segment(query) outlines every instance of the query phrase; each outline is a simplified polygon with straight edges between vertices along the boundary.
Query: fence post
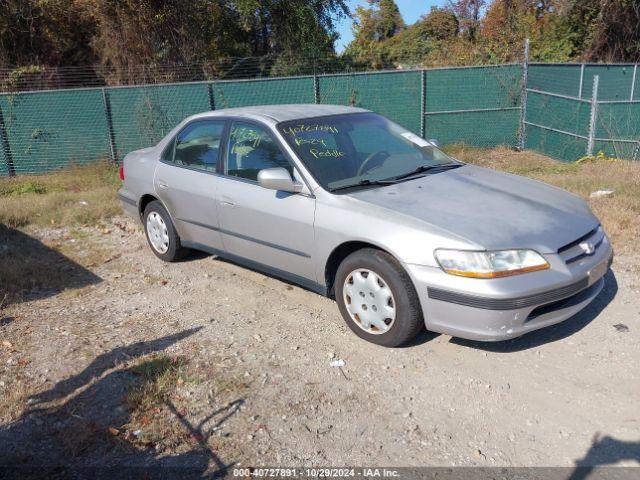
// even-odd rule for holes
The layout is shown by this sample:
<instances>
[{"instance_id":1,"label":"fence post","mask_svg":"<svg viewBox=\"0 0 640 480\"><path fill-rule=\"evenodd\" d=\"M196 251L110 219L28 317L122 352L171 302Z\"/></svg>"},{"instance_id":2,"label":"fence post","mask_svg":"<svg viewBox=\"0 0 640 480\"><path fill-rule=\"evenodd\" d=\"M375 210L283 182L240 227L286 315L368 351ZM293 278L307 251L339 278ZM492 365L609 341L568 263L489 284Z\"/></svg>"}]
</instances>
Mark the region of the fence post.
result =
<instances>
[{"instance_id":1,"label":"fence post","mask_svg":"<svg viewBox=\"0 0 640 480\"><path fill-rule=\"evenodd\" d=\"M421 108L420 133L422 138L425 138L426 134L426 74L426 70L422 69L421 72Z\"/></svg>"},{"instance_id":2,"label":"fence post","mask_svg":"<svg viewBox=\"0 0 640 480\"><path fill-rule=\"evenodd\" d=\"M631 89L630 94L630 101L634 101L635 86L637 75L637 69L638 65L634 63L634 68L633 72Z\"/></svg>"},{"instance_id":3,"label":"fence post","mask_svg":"<svg viewBox=\"0 0 640 480\"><path fill-rule=\"evenodd\" d=\"M314 99L315 104L319 104L321 100L320 95L319 79L317 74L314 71L313 78Z\"/></svg>"},{"instance_id":4,"label":"fence post","mask_svg":"<svg viewBox=\"0 0 640 480\"><path fill-rule=\"evenodd\" d=\"M212 110L213 112L216 108L215 103L214 86L213 82L207 84L208 99L211 112Z\"/></svg>"},{"instance_id":5,"label":"fence post","mask_svg":"<svg viewBox=\"0 0 640 480\"><path fill-rule=\"evenodd\" d=\"M11 150L8 136L1 106L0 107L0 141L1 143L7 170L7 174L10 176L15 176L15 171L12 154Z\"/></svg>"},{"instance_id":6,"label":"fence post","mask_svg":"<svg viewBox=\"0 0 640 480\"><path fill-rule=\"evenodd\" d=\"M525 150L526 136L526 124L527 102L528 75L529 59L529 39L526 39L524 46L524 55L522 67L522 76L521 97L520 101L521 105L520 126L518 142L518 150Z\"/></svg>"},{"instance_id":7,"label":"fence post","mask_svg":"<svg viewBox=\"0 0 640 480\"><path fill-rule=\"evenodd\" d=\"M583 93L583 83L584 79L585 63L581 64L580 74L579 85L578 98L582 99Z\"/></svg>"},{"instance_id":8,"label":"fence post","mask_svg":"<svg viewBox=\"0 0 640 480\"><path fill-rule=\"evenodd\" d=\"M102 94L103 104L107 126L107 132L109 141L110 155L112 163L117 163L117 156L115 140L111 110L111 107L109 97L106 88L102 87Z\"/></svg>"},{"instance_id":9,"label":"fence post","mask_svg":"<svg viewBox=\"0 0 640 480\"><path fill-rule=\"evenodd\" d=\"M587 156L593 156L594 143L596 126L597 116L598 100L598 92L599 76L595 74L593 81L593 88L591 102L590 120L587 150Z\"/></svg>"}]
</instances>

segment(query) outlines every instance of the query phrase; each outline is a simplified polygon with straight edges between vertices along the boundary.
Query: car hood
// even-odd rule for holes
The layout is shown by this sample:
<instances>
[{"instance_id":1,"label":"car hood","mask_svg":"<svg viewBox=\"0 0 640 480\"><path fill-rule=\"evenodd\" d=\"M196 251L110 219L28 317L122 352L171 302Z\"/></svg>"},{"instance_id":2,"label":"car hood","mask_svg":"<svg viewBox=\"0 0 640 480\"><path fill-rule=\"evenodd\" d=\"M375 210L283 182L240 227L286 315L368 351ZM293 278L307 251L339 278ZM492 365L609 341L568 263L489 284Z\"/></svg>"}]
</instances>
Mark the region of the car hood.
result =
<instances>
[{"instance_id":1,"label":"car hood","mask_svg":"<svg viewBox=\"0 0 640 480\"><path fill-rule=\"evenodd\" d=\"M348 195L352 198L408 216L437 227L489 250L512 248L532 248L542 253L552 253L597 227L599 223L583 200L558 188L526 178L469 165L458 168L383 187L361 190Z\"/></svg>"}]
</instances>

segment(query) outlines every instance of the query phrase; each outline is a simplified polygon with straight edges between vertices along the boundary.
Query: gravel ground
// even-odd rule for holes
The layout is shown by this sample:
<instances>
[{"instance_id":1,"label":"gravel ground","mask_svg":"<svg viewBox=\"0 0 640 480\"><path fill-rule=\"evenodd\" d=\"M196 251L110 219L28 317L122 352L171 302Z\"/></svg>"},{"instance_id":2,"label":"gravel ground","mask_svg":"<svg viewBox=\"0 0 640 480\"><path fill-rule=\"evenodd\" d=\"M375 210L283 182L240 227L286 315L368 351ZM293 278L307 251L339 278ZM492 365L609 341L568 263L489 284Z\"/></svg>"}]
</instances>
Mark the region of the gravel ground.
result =
<instances>
[{"instance_id":1,"label":"gravel ground","mask_svg":"<svg viewBox=\"0 0 640 480\"><path fill-rule=\"evenodd\" d=\"M640 458L640 373L640 279L625 258L617 257L603 292L587 310L562 324L508 342L493 344L475 343L427 333L405 349L388 349L363 342L347 329L333 301L300 288L204 254L194 254L182 263L166 264L152 256L139 229L121 217L102 228L82 228L80 234L64 229L34 229L28 233L53 249L66 244L65 256L48 274L71 279L74 288L32 291L26 300L6 306L1 315L0 392L5 399L0 410L0 462L94 465L176 465L199 469L254 465L559 466L610 464L638 465ZM185 357L196 380L181 383L150 422L135 417L125 399L135 379L132 364L159 354ZM159 422L166 427L160 434L177 439L171 444L137 441ZM344 360L344 367L330 366L333 360Z\"/></svg>"}]
</instances>

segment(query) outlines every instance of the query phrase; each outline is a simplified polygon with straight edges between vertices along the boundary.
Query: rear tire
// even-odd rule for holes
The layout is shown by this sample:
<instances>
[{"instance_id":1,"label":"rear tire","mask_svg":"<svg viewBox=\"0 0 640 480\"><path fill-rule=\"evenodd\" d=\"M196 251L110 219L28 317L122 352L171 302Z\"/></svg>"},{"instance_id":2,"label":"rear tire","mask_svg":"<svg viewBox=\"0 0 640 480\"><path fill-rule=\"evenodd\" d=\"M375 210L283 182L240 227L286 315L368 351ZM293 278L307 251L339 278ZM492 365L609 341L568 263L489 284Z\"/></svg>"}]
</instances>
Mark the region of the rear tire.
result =
<instances>
[{"instance_id":1,"label":"rear tire","mask_svg":"<svg viewBox=\"0 0 640 480\"><path fill-rule=\"evenodd\" d=\"M182 247L180 239L168 213L162 203L156 200L149 203L146 207L143 216L143 223L147 240L150 247L154 254L159 258L167 262L173 262L183 258L188 251Z\"/></svg>"},{"instance_id":2,"label":"rear tire","mask_svg":"<svg viewBox=\"0 0 640 480\"><path fill-rule=\"evenodd\" d=\"M337 271L334 286L335 296L340 311L349 328L360 337L370 342L387 347L398 347L412 340L424 327L422 310L413 283L398 261L386 252L371 248L366 248L354 252L343 260Z\"/></svg>"}]
</instances>

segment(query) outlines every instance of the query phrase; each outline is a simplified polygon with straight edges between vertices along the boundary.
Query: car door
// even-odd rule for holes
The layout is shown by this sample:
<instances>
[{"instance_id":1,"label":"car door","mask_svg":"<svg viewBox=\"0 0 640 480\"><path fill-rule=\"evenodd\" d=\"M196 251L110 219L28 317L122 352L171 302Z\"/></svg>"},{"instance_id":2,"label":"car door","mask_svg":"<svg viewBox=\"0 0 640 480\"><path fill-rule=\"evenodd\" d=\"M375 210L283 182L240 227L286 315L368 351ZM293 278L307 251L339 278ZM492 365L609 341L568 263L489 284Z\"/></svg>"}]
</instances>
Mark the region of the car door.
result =
<instances>
[{"instance_id":1,"label":"car door","mask_svg":"<svg viewBox=\"0 0 640 480\"><path fill-rule=\"evenodd\" d=\"M222 250L222 240L219 230L218 203L216 197L219 181L217 170L225 132L226 122L218 120L198 120L185 126L165 150L155 172L154 185L157 194L168 210L185 246L200 247L204 246L214 249Z\"/></svg>"},{"instance_id":2,"label":"car door","mask_svg":"<svg viewBox=\"0 0 640 480\"><path fill-rule=\"evenodd\" d=\"M294 168L283 152L278 142L266 127L255 123L235 121L230 126L224 165L224 175L220 177L218 190L221 230L224 247L228 253L267 267L275 273L301 283L315 282L315 269L313 264L315 199L309 194L295 194L263 188L257 182L258 173L262 168L285 167L293 174Z\"/></svg>"}]
</instances>

